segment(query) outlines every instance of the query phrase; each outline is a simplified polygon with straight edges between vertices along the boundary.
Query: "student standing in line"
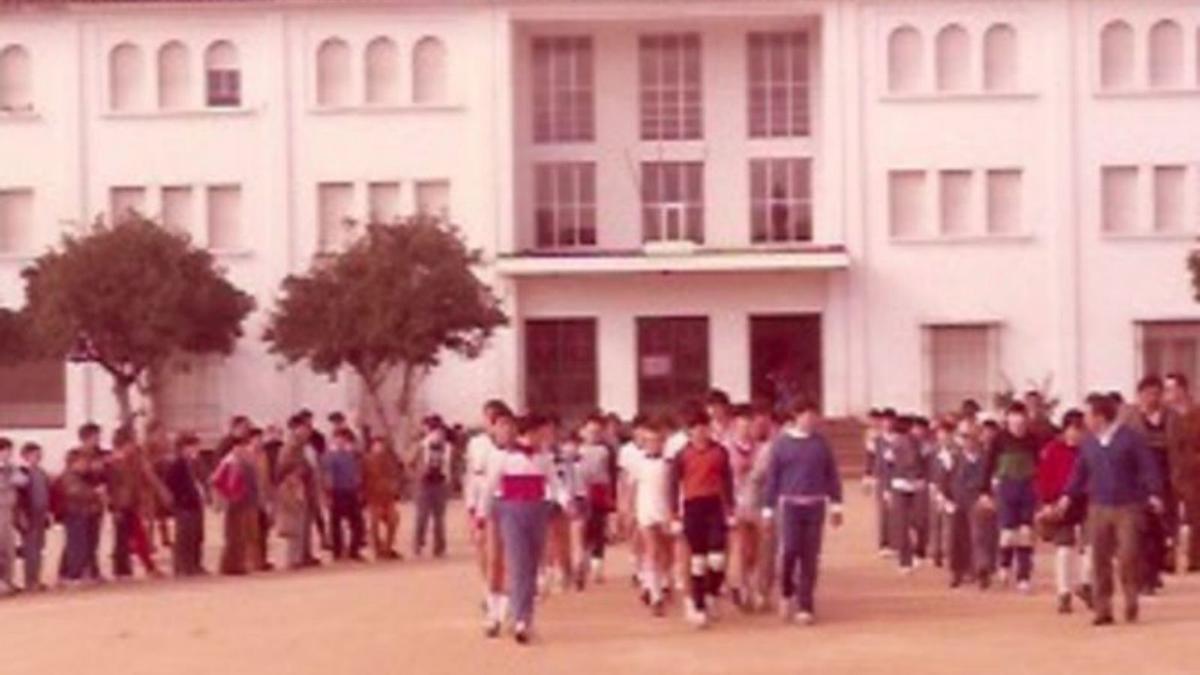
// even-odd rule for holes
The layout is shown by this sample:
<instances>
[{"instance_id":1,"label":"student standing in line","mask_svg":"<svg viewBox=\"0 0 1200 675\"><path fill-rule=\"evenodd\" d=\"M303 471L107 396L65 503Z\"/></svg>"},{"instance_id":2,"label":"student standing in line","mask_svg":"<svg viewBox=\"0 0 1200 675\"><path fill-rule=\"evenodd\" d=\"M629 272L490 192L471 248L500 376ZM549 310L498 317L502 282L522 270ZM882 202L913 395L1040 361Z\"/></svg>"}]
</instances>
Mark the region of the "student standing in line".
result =
<instances>
[{"instance_id":1,"label":"student standing in line","mask_svg":"<svg viewBox=\"0 0 1200 675\"><path fill-rule=\"evenodd\" d=\"M428 530L432 527L432 554L439 559L445 555L446 549L445 514L449 491L450 446L445 425L440 417L434 416L425 420L426 434L420 445L416 465L416 474L418 478L416 516L413 547L415 556L423 555Z\"/></svg>"},{"instance_id":2,"label":"student standing in line","mask_svg":"<svg viewBox=\"0 0 1200 675\"><path fill-rule=\"evenodd\" d=\"M167 461L165 472L165 483L171 495L171 506L174 518L173 563L174 575L182 577L206 574L202 559L204 536L204 498L195 470L195 464L199 449L199 439L193 434L182 434L177 441L175 456Z\"/></svg>"},{"instance_id":3,"label":"student standing in line","mask_svg":"<svg viewBox=\"0 0 1200 675\"><path fill-rule=\"evenodd\" d=\"M733 603L744 610L749 611L760 605L761 591L758 586L759 555L762 547L762 523L761 484L754 472L762 448L754 438L752 422L753 412L749 404L734 406L728 448L733 473L735 502L734 509L735 524L732 549L737 571L737 582L731 590Z\"/></svg>"},{"instance_id":4,"label":"student standing in line","mask_svg":"<svg viewBox=\"0 0 1200 675\"><path fill-rule=\"evenodd\" d=\"M364 527L360 500L363 484L361 460L356 449L354 433L347 428L343 428L334 433L332 449L326 452L322 462L326 480L326 488L330 503L330 513L329 524L334 560L348 559L354 561L362 561L361 549L364 543ZM349 542L345 541L347 527L349 531Z\"/></svg>"},{"instance_id":5,"label":"student standing in line","mask_svg":"<svg viewBox=\"0 0 1200 675\"><path fill-rule=\"evenodd\" d=\"M920 449L911 433L912 421L910 417L897 417L891 424L884 438L883 454L889 463L887 491L885 497L890 508L889 522L893 529L891 540L897 546L899 569L902 574L908 574L912 572L916 563L924 558L924 542L920 535L921 530L919 520L920 513L919 500L925 498L927 487L925 471L927 467Z\"/></svg>"},{"instance_id":6,"label":"student standing in line","mask_svg":"<svg viewBox=\"0 0 1200 675\"><path fill-rule=\"evenodd\" d=\"M605 418L598 413L588 416L580 430L581 442L578 448L576 477L586 499L583 549L580 556L577 583L581 587L589 576L596 584L604 581L604 565L609 515L615 506L616 464L615 452L604 441Z\"/></svg>"},{"instance_id":7,"label":"student standing in line","mask_svg":"<svg viewBox=\"0 0 1200 675\"><path fill-rule=\"evenodd\" d=\"M383 437L375 437L370 440L367 453L363 460L364 495L372 546L376 560L402 560L402 555L394 549L399 522L397 503L400 498L400 488L402 473L400 462Z\"/></svg>"},{"instance_id":8,"label":"student standing in line","mask_svg":"<svg viewBox=\"0 0 1200 675\"><path fill-rule=\"evenodd\" d=\"M1170 479L1174 474L1171 460L1180 456L1179 446L1183 443L1183 427L1177 414L1164 404L1164 385L1159 377L1152 375L1143 378L1138 384L1136 410L1130 414L1130 427L1142 434L1157 464L1159 475L1163 477L1163 513L1146 512L1143 534L1141 571L1142 594L1152 595L1163 589L1162 573L1176 571L1176 540L1179 530L1179 503Z\"/></svg>"},{"instance_id":9,"label":"student standing in line","mask_svg":"<svg viewBox=\"0 0 1200 675\"><path fill-rule=\"evenodd\" d=\"M13 460L14 444L10 439L0 436L0 595L14 594L20 591L13 581L16 556L15 554L16 522L19 492L23 477Z\"/></svg>"},{"instance_id":10,"label":"student standing in line","mask_svg":"<svg viewBox=\"0 0 1200 675\"><path fill-rule=\"evenodd\" d=\"M672 462L663 454L667 427L663 422L642 417L639 426L641 437L641 451L629 464L629 481L633 491L633 512L643 546L643 554L639 577L642 587L643 598L656 616L663 616L665 609L665 598L670 589L672 541L670 535Z\"/></svg>"},{"instance_id":11,"label":"student standing in line","mask_svg":"<svg viewBox=\"0 0 1200 675\"><path fill-rule=\"evenodd\" d=\"M24 484L21 493L21 508L22 536L21 549L24 571L24 588L25 592L46 590L42 577L42 568L47 529L51 524L51 479L42 466L42 448L37 443L29 442L22 445L21 454L24 463L21 469Z\"/></svg>"}]
</instances>

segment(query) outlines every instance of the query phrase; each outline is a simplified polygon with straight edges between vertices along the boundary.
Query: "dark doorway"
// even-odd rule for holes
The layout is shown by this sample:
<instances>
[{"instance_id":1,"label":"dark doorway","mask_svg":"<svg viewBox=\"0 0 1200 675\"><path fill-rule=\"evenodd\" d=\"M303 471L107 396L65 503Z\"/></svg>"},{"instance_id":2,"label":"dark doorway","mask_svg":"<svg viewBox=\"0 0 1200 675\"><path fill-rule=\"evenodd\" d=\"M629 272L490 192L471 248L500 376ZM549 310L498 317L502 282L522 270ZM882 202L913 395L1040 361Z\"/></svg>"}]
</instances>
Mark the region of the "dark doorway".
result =
<instances>
[{"instance_id":1,"label":"dark doorway","mask_svg":"<svg viewBox=\"0 0 1200 675\"><path fill-rule=\"evenodd\" d=\"M784 407L797 397L804 396L821 406L822 390L821 316L817 314L796 314L792 315L760 315L750 317L751 391L753 395L773 402L777 406Z\"/></svg>"},{"instance_id":2,"label":"dark doorway","mask_svg":"<svg viewBox=\"0 0 1200 675\"><path fill-rule=\"evenodd\" d=\"M701 399L709 388L709 326L707 317L648 317L637 319L638 396L640 412L652 414L674 413L680 404L690 399Z\"/></svg>"}]
</instances>

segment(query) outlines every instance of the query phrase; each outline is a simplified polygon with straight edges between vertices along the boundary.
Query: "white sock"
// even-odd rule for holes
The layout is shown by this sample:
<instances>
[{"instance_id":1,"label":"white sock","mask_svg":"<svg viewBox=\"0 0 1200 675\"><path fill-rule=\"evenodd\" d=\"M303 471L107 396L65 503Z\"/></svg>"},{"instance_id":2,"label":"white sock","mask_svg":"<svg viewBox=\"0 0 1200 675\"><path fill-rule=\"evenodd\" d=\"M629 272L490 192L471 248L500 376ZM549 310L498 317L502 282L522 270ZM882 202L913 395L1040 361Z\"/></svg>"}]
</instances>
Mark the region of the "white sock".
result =
<instances>
[{"instance_id":1,"label":"white sock","mask_svg":"<svg viewBox=\"0 0 1200 675\"><path fill-rule=\"evenodd\" d=\"M653 602L658 602L662 597L662 591L657 572L652 567L647 569L643 573L643 577L646 590L648 591Z\"/></svg>"},{"instance_id":2,"label":"white sock","mask_svg":"<svg viewBox=\"0 0 1200 675\"><path fill-rule=\"evenodd\" d=\"M1085 547L1080 557L1080 584L1092 584L1093 571L1092 567L1093 565L1092 552L1090 547Z\"/></svg>"},{"instance_id":3,"label":"white sock","mask_svg":"<svg viewBox=\"0 0 1200 675\"><path fill-rule=\"evenodd\" d=\"M1065 595L1071 593L1070 573L1072 552L1070 547L1064 547L1060 546L1055 548L1055 574L1056 588L1059 595Z\"/></svg>"}]
</instances>

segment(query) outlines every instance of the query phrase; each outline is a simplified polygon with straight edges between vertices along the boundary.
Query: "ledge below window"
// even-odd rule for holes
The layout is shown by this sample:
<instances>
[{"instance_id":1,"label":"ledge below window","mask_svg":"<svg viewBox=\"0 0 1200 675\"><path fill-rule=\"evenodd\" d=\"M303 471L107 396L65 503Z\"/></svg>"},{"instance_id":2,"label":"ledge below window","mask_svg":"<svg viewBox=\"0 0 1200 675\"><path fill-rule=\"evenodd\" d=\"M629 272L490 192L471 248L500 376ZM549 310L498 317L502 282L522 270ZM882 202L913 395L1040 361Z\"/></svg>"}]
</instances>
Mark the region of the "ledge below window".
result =
<instances>
[{"instance_id":1,"label":"ledge below window","mask_svg":"<svg viewBox=\"0 0 1200 675\"><path fill-rule=\"evenodd\" d=\"M1101 232L1100 240L1108 242L1176 242L1185 241L1196 242L1200 241L1200 233L1194 232L1130 232L1126 233L1118 232Z\"/></svg>"},{"instance_id":2,"label":"ledge below window","mask_svg":"<svg viewBox=\"0 0 1200 675\"><path fill-rule=\"evenodd\" d=\"M997 234L993 235L983 234L961 235L933 235L911 236L889 236L889 243L897 245L912 245L916 246L935 245L1007 244L1021 244L1032 243L1035 239L1034 235L1026 233L1018 233L1016 234Z\"/></svg>"},{"instance_id":3,"label":"ledge below window","mask_svg":"<svg viewBox=\"0 0 1200 675\"><path fill-rule=\"evenodd\" d=\"M1200 97L1200 87L1166 87L1160 88L1138 87L1136 88L1098 89L1094 91L1094 97L1098 99L1163 99Z\"/></svg>"},{"instance_id":4,"label":"ledge below window","mask_svg":"<svg viewBox=\"0 0 1200 675\"><path fill-rule=\"evenodd\" d=\"M967 91L938 91L903 93L899 92L887 92L880 96L881 102L892 103L946 103L962 101L1028 101L1038 98L1038 93L1033 91L1018 90L1012 91L991 91L969 90Z\"/></svg>"},{"instance_id":5,"label":"ledge below window","mask_svg":"<svg viewBox=\"0 0 1200 675\"><path fill-rule=\"evenodd\" d=\"M237 248L235 249L209 249L209 253L215 258L220 259L232 259L243 260L252 258L254 254L253 250L249 248Z\"/></svg>"},{"instance_id":6,"label":"ledge below window","mask_svg":"<svg viewBox=\"0 0 1200 675\"><path fill-rule=\"evenodd\" d=\"M499 274L515 277L590 274L767 272L824 271L848 269L850 258L844 247L839 245L825 246L814 245L788 248L747 248L725 249L701 248L689 253L669 254L648 254L642 250L599 250L564 253L525 252L498 256L494 263Z\"/></svg>"},{"instance_id":7,"label":"ledge below window","mask_svg":"<svg viewBox=\"0 0 1200 675\"><path fill-rule=\"evenodd\" d=\"M242 117L251 116L260 112L261 108L245 106L241 107L211 107L176 109L158 109L119 111L106 111L101 114L101 119L118 120L135 119L139 120L148 119L180 119L214 117Z\"/></svg>"},{"instance_id":8,"label":"ledge below window","mask_svg":"<svg viewBox=\"0 0 1200 675\"><path fill-rule=\"evenodd\" d=\"M0 110L0 124L7 123L28 123L42 121L42 116L38 111L30 109L31 110Z\"/></svg>"},{"instance_id":9,"label":"ledge below window","mask_svg":"<svg viewBox=\"0 0 1200 675\"><path fill-rule=\"evenodd\" d=\"M314 115L327 116L352 115L384 115L430 113L455 113L465 111L466 105L459 103L436 103L434 104L360 104L328 106L313 105L309 107L309 112Z\"/></svg>"}]
</instances>

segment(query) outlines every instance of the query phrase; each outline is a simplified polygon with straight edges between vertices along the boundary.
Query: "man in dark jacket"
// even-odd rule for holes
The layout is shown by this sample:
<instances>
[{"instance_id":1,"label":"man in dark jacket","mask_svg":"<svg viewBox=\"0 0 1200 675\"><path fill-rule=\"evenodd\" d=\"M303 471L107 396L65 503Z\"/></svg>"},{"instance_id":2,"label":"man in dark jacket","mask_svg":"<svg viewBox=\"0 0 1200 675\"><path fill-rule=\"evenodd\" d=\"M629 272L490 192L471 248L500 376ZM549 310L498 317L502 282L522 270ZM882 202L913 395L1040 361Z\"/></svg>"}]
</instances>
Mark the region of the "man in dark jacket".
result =
<instances>
[{"instance_id":1,"label":"man in dark jacket","mask_svg":"<svg viewBox=\"0 0 1200 675\"><path fill-rule=\"evenodd\" d=\"M176 576L194 576L206 573L202 563L202 549L204 537L204 499L194 467L199 448L198 437L187 433L177 440L176 454L166 467L165 481L171 496L176 535L173 544L173 568Z\"/></svg>"}]
</instances>

